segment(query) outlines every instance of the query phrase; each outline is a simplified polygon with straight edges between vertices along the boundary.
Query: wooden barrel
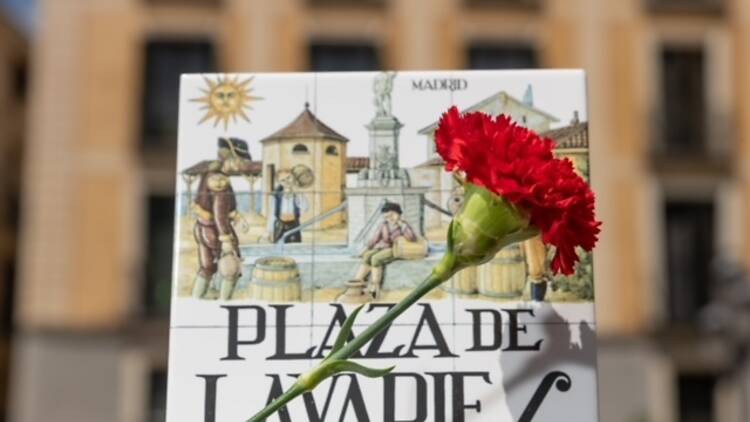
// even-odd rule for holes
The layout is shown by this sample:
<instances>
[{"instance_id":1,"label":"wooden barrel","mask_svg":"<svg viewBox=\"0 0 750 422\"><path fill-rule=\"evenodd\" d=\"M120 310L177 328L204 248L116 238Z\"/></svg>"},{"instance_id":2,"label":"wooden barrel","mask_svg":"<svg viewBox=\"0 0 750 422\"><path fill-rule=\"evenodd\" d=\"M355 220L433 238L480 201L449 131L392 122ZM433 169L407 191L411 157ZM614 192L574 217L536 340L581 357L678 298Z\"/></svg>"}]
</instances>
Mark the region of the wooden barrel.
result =
<instances>
[{"instance_id":1,"label":"wooden barrel","mask_svg":"<svg viewBox=\"0 0 750 422\"><path fill-rule=\"evenodd\" d=\"M396 239L393 246L393 256L396 258L408 260L413 260L424 259L428 253L428 249L426 239L420 238L413 242L408 240L403 236Z\"/></svg>"},{"instance_id":2,"label":"wooden barrel","mask_svg":"<svg viewBox=\"0 0 750 422\"><path fill-rule=\"evenodd\" d=\"M301 286L299 270L297 264L293 259L286 257L263 257L257 259L252 274L252 278L249 288L250 297L256 299L272 302L280 302L299 301L301 298Z\"/></svg>"},{"instance_id":3,"label":"wooden barrel","mask_svg":"<svg viewBox=\"0 0 750 422\"><path fill-rule=\"evenodd\" d=\"M473 295L477 293L477 267L469 267L460 271L446 282L441 285L441 288L445 291L461 295Z\"/></svg>"},{"instance_id":4,"label":"wooden barrel","mask_svg":"<svg viewBox=\"0 0 750 422\"><path fill-rule=\"evenodd\" d=\"M520 245L517 243L506 247L499 251L493 260L479 267L478 272L477 290L480 295L496 298L517 298L522 296L526 280L526 272L524 259Z\"/></svg>"}]
</instances>

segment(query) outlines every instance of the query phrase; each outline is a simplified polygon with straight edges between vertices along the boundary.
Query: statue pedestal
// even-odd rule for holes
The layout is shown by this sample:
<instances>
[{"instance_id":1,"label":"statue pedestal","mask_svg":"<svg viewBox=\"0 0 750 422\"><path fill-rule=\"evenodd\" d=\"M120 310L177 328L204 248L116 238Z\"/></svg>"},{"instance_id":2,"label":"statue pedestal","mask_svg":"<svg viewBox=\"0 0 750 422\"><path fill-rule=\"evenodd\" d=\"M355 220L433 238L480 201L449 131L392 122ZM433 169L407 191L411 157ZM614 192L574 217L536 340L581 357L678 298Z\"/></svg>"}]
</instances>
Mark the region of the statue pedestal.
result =
<instances>
[{"instance_id":1,"label":"statue pedestal","mask_svg":"<svg viewBox=\"0 0 750 422\"><path fill-rule=\"evenodd\" d=\"M424 235L423 207L422 199L429 188L423 187L394 187L360 187L346 189L347 207L348 234L349 246L353 252L361 252L372 235L382 221L380 209L384 201L394 202L400 204L403 211L402 217L420 237Z\"/></svg>"},{"instance_id":2,"label":"statue pedestal","mask_svg":"<svg viewBox=\"0 0 750 422\"><path fill-rule=\"evenodd\" d=\"M358 186L365 187L407 187L411 185L407 170L399 168L399 145L398 141L400 130L403 126L395 116L376 116L366 127L369 132L369 145L370 159L369 168L361 170L358 176Z\"/></svg>"}]
</instances>

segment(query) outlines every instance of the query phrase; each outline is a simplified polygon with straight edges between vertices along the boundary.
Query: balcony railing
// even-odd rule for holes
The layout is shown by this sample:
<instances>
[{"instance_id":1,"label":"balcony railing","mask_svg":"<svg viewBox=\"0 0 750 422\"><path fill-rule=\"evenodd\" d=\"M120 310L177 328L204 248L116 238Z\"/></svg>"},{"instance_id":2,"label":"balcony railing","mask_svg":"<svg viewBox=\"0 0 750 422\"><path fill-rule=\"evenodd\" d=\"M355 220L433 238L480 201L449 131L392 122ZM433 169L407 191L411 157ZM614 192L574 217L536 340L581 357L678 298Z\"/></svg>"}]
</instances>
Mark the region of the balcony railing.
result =
<instances>
[{"instance_id":1,"label":"balcony railing","mask_svg":"<svg viewBox=\"0 0 750 422\"><path fill-rule=\"evenodd\" d=\"M650 123L649 146L653 164L658 168L667 169L688 167L697 171L712 171L725 172L730 170L729 166L733 152L736 146L735 138L736 134L735 121L731 112L712 112L707 114L701 122L681 121L668 121L662 112L654 112L649 119ZM687 131L691 131L692 140L685 140L678 135ZM683 130L671 130L669 125L681 125Z\"/></svg>"}]
</instances>

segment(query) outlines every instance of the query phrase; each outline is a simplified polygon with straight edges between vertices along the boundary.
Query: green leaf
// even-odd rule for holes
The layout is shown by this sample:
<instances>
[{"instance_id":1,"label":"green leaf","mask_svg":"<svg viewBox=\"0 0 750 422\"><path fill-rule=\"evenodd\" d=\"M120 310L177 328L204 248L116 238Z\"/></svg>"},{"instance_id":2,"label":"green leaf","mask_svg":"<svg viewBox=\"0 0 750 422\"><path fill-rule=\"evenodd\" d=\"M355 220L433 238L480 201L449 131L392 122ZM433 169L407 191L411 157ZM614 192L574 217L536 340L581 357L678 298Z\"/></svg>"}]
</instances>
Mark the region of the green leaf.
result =
<instances>
[{"instance_id":1,"label":"green leaf","mask_svg":"<svg viewBox=\"0 0 750 422\"><path fill-rule=\"evenodd\" d=\"M447 240L446 249L447 251L451 252L453 251L454 243L454 232L453 234L454 221L455 220L451 219L447 231L447 235L446 242Z\"/></svg>"},{"instance_id":2,"label":"green leaf","mask_svg":"<svg viewBox=\"0 0 750 422\"><path fill-rule=\"evenodd\" d=\"M337 361L332 363L331 362L331 367L335 373L348 372L352 372L371 378L376 378L384 376L391 372L396 366L381 369L369 368L351 361Z\"/></svg>"},{"instance_id":3,"label":"green leaf","mask_svg":"<svg viewBox=\"0 0 750 422\"><path fill-rule=\"evenodd\" d=\"M360 305L348 316L343 325L337 337L330 353L328 356L329 357L340 349L344 346L351 333L353 325L358 314L362 309L365 305Z\"/></svg>"}]
</instances>

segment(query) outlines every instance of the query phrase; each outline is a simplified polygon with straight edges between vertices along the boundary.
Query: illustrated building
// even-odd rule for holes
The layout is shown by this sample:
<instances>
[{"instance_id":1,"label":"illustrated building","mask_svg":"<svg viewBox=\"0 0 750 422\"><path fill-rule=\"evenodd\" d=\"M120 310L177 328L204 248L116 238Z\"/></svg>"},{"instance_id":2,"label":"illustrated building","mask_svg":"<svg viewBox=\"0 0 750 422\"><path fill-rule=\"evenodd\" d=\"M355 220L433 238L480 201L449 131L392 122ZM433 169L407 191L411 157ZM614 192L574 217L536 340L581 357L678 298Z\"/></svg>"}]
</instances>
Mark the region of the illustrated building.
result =
<instances>
[{"instance_id":1,"label":"illustrated building","mask_svg":"<svg viewBox=\"0 0 750 422\"><path fill-rule=\"evenodd\" d=\"M557 118L535 107L533 100L533 88L529 84L521 100L504 91L498 92L461 111L464 112L482 112L494 116L501 114L509 115L512 120L537 132L545 132L550 130L552 125L559 121ZM426 200L446 209L454 184L452 176L443 170L443 162L435 150L434 134L438 126L437 120L417 132L427 137L427 154L428 160L412 169L411 176L414 186L430 186L434 187L426 195ZM426 208L424 218L424 223L426 228L436 227L448 221L448 217L433 209Z\"/></svg>"},{"instance_id":2,"label":"illustrated building","mask_svg":"<svg viewBox=\"0 0 750 422\"><path fill-rule=\"evenodd\" d=\"M305 195L310 206L301 216L302 223L327 212L341 204L343 200L343 190L346 184L347 160L346 156L348 139L318 119L309 109L309 104L305 103L304 109L291 123L269 136L261 140L263 153L262 186L265 193L262 209L263 215L268 215L273 198L269 194L277 188L276 173L282 169L290 169L298 165L303 165L311 169L326 169L313 172L314 179L311 185L298 190ZM338 213L318 223L321 229L341 224L344 220L344 213Z\"/></svg>"},{"instance_id":3,"label":"illustrated building","mask_svg":"<svg viewBox=\"0 0 750 422\"><path fill-rule=\"evenodd\" d=\"M557 118L535 107L533 100L533 88L528 84L523 99L519 99L511 95L505 91L501 91L484 99L477 103L461 111L464 112L482 112L494 116L501 114L509 115L513 121L517 122L537 132L543 132L551 129L551 125L559 121ZM419 134L427 136L429 141L427 144L428 159L437 157L434 141L434 133L439 125L437 121L417 131Z\"/></svg>"},{"instance_id":4,"label":"illustrated building","mask_svg":"<svg viewBox=\"0 0 750 422\"><path fill-rule=\"evenodd\" d=\"M540 133L543 136L554 140L556 144L555 149L555 153L559 156L569 158L573 163L576 169L588 180L590 175L589 171L588 150L589 145L588 132L588 122L581 122L576 111L569 125Z\"/></svg>"}]
</instances>

